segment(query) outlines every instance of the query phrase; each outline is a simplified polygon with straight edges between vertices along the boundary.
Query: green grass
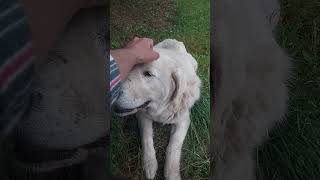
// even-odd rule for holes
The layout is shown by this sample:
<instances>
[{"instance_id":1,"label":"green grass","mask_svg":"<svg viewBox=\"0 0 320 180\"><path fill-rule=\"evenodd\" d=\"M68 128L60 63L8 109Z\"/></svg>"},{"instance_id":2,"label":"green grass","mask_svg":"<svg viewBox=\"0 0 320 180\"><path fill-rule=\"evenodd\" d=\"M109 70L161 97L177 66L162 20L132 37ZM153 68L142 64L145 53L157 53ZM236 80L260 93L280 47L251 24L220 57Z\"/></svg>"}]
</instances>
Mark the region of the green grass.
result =
<instances>
[{"instance_id":1,"label":"green grass","mask_svg":"<svg viewBox=\"0 0 320 180\"><path fill-rule=\"evenodd\" d=\"M282 0L282 20L280 23L278 34L278 41L282 47L284 47L291 56L293 65L291 79L289 83L289 109L285 123L274 130L271 134L271 139L266 142L263 146L259 147L257 152L258 166L258 179L265 180L316 180L320 179L320 82L320 4L319 0Z\"/></svg>"},{"instance_id":2,"label":"green grass","mask_svg":"<svg viewBox=\"0 0 320 180\"><path fill-rule=\"evenodd\" d=\"M183 148L182 166L181 167L183 176L193 180L208 179L209 166L209 162L207 146L209 142L209 132L208 128L209 118L210 97L209 93L209 64L210 60L209 47L209 28L210 4L209 0L199 0L195 1L191 0L155 0L151 2L142 0L132 1L120 1L111 2L111 11L121 6L129 10L148 7L147 13L138 15L142 18L134 17L130 19L122 19L117 21L111 17L111 35L111 44L113 48L123 45L135 36L152 38L157 42L167 38L173 38L184 42L188 51L197 59L199 65L198 74L202 81L201 97L192 110L191 117L192 122L187 135ZM119 174L132 176L136 179L144 179L144 174L141 162L142 152L136 121L131 118L125 120L114 117L111 126L111 145L112 167L114 174ZM163 172L164 154L168 138L168 126L159 126L154 126L155 131L155 146L157 153L157 157L159 164L159 168L157 172L157 179L163 179ZM160 3L165 3L169 9L156 9ZM157 27L157 23L153 18L160 18L161 25ZM129 21L138 21L133 23ZM152 21L151 24L147 21Z\"/></svg>"}]
</instances>

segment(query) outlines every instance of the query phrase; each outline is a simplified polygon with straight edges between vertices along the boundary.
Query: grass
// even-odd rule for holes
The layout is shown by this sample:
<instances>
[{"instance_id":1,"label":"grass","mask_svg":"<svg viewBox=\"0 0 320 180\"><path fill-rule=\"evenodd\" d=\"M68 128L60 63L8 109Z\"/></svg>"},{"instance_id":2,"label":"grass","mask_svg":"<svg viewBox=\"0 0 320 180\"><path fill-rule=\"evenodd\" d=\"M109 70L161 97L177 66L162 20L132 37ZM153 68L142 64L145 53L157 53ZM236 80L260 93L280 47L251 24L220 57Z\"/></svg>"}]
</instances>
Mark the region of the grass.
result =
<instances>
[{"instance_id":1,"label":"grass","mask_svg":"<svg viewBox=\"0 0 320 180\"><path fill-rule=\"evenodd\" d=\"M187 49L198 61L199 67L198 74L202 81L201 97L192 110L191 117L191 124L183 147L182 168L182 175L188 179L197 180L204 179L208 179L209 165L207 146L209 142L209 132L208 128L209 118L210 96L209 87L209 64L210 60L209 47L209 32L210 0L156 0L152 1L140 0L115 0L111 2L111 44L113 48L120 47L130 40L135 36L144 37L151 37L157 42L167 38L173 38L185 43ZM112 171L117 174L134 177L134 179L145 179L141 161L142 154L140 140L136 121L131 117L125 120L114 117L111 126L111 143ZM155 134L154 138L159 166L156 179L163 179L163 174L164 154L168 139L169 127L154 124Z\"/></svg>"},{"instance_id":2,"label":"grass","mask_svg":"<svg viewBox=\"0 0 320 180\"><path fill-rule=\"evenodd\" d=\"M319 179L320 173L320 72L320 2L317 0L282 0L282 19L280 23L277 38L280 45L286 49L293 59L292 77L289 83L289 109L285 123L272 131L271 138L262 146L257 149L258 168L258 179L263 180L314 180Z\"/></svg>"}]
</instances>

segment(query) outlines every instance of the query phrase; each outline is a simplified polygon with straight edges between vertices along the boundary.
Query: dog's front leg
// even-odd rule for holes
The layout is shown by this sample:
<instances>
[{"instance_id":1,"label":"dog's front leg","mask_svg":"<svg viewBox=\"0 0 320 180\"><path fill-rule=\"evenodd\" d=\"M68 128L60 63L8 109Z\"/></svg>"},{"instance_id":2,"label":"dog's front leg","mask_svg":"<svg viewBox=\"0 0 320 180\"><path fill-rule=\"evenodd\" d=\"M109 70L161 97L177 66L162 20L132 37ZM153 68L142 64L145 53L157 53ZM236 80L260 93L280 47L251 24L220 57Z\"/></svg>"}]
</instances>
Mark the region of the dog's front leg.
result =
<instances>
[{"instance_id":1,"label":"dog's front leg","mask_svg":"<svg viewBox=\"0 0 320 180\"><path fill-rule=\"evenodd\" d=\"M141 117L139 118L138 116L139 122L139 126L141 134L142 141L143 157L143 164L147 179L154 179L158 166L157 160L156 159L156 155L153 142L153 134L152 121L148 119Z\"/></svg>"},{"instance_id":2,"label":"dog's front leg","mask_svg":"<svg viewBox=\"0 0 320 180\"><path fill-rule=\"evenodd\" d=\"M165 173L165 175L166 179L171 180L179 180L181 179L180 172L180 165L181 151L183 144L183 142L187 133L190 123L189 115L186 115L181 121L176 124L172 125L170 140L166 151Z\"/></svg>"}]
</instances>

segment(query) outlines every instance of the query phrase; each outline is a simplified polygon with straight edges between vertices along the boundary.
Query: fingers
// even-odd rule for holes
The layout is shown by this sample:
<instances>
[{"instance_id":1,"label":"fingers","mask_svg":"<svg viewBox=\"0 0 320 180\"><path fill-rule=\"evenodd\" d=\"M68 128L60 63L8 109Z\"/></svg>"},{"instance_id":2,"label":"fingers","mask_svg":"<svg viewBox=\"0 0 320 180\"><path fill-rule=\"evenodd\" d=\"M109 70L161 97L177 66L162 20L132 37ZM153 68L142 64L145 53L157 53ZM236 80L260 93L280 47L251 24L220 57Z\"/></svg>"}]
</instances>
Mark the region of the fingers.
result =
<instances>
[{"instance_id":1,"label":"fingers","mask_svg":"<svg viewBox=\"0 0 320 180\"><path fill-rule=\"evenodd\" d=\"M152 59L152 60L156 60L160 57L159 53L154 51L153 55L151 56L153 56Z\"/></svg>"},{"instance_id":2,"label":"fingers","mask_svg":"<svg viewBox=\"0 0 320 180\"><path fill-rule=\"evenodd\" d=\"M137 45L137 42L142 38L137 37L133 37L135 38L127 44L126 47L131 47L135 45L136 43Z\"/></svg>"},{"instance_id":3,"label":"fingers","mask_svg":"<svg viewBox=\"0 0 320 180\"><path fill-rule=\"evenodd\" d=\"M153 44L154 44L153 40L148 38L143 38L143 40L145 40L147 45L148 45L149 48L153 48Z\"/></svg>"},{"instance_id":4,"label":"fingers","mask_svg":"<svg viewBox=\"0 0 320 180\"><path fill-rule=\"evenodd\" d=\"M130 42L128 43L126 47L136 56L136 63L147 63L158 59L159 58L159 54L153 50L154 42L152 39L148 38L144 38L134 37L134 39Z\"/></svg>"},{"instance_id":5,"label":"fingers","mask_svg":"<svg viewBox=\"0 0 320 180\"><path fill-rule=\"evenodd\" d=\"M154 41L152 39L148 38L144 38L134 37L134 39L126 45L129 46L131 46L139 42L142 42L140 43L145 44L145 46L149 48L153 48Z\"/></svg>"},{"instance_id":6,"label":"fingers","mask_svg":"<svg viewBox=\"0 0 320 180\"><path fill-rule=\"evenodd\" d=\"M148 63L158 59L159 57L159 53L158 53L154 51L151 52L147 54L146 53L144 57L141 61L140 59L140 63Z\"/></svg>"},{"instance_id":7,"label":"fingers","mask_svg":"<svg viewBox=\"0 0 320 180\"><path fill-rule=\"evenodd\" d=\"M147 63L155 60L159 58L159 53L158 53L154 51L153 50L154 41L152 39L148 38L141 38L140 40L145 42L146 46L146 48L152 49L151 50L146 52L144 57L145 61L145 63Z\"/></svg>"}]
</instances>

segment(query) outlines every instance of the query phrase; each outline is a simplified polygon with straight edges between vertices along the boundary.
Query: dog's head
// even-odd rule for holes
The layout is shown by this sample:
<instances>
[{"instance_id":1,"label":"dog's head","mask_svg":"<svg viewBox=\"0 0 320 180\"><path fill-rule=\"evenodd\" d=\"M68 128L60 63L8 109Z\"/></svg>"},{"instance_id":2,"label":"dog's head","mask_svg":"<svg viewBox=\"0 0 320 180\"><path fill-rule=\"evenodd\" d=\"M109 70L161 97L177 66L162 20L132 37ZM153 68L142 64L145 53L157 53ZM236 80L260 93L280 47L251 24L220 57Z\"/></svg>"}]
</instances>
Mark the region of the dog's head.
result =
<instances>
[{"instance_id":1,"label":"dog's head","mask_svg":"<svg viewBox=\"0 0 320 180\"><path fill-rule=\"evenodd\" d=\"M123 116L133 114L140 110L152 112L152 114L159 114L166 110L168 110L175 114L182 111L187 110L192 107L195 102L199 97L200 91L200 80L196 73L197 69L197 61L187 52L183 43L172 39L168 39L161 42L155 46L154 50L157 51L160 55L159 59L151 63L138 65L131 71L127 78L123 81L120 94L114 109L117 114Z\"/></svg>"}]
</instances>

